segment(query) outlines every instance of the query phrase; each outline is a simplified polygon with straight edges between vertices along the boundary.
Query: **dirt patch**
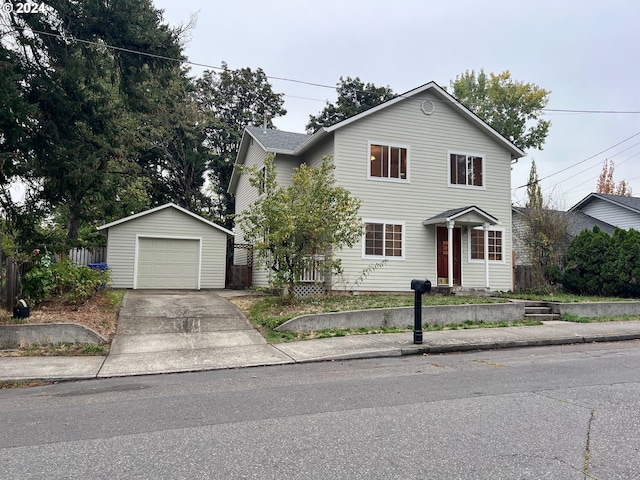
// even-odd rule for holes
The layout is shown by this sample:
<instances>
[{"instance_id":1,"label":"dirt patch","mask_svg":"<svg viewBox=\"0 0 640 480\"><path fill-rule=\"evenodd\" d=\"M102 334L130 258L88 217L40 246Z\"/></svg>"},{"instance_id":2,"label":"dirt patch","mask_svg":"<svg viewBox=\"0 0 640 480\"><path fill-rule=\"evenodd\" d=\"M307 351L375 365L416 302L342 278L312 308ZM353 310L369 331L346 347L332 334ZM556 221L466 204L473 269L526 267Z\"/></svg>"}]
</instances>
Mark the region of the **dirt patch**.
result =
<instances>
[{"instance_id":1,"label":"dirt patch","mask_svg":"<svg viewBox=\"0 0 640 480\"><path fill-rule=\"evenodd\" d=\"M13 319L8 312L4 315L0 313L0 324L51 323L75 323L83 325L97 332L107 339L109 344L115 335L117 325L118 307L123 295L117 295L114 302L114 291L109 294L103 293L95 295L82 304L74 306L65 303L61 300L54 298L44 302L31 309L29 317L21 320Z\"/></svg>"}]
</instances>

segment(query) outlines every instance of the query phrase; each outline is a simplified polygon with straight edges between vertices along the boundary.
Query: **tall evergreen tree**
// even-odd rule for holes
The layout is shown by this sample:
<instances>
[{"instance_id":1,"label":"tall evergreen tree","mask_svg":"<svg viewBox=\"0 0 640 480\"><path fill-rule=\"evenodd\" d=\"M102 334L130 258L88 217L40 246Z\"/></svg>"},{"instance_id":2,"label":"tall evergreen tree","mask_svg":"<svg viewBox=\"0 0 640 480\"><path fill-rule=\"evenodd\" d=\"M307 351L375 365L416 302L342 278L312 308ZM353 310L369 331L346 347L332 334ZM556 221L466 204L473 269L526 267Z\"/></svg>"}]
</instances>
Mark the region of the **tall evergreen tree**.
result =
<instances>
[{"instance_id":1,"label":"tall evergreen tree","mask_svg":"<svg viewBox=\"0 0 640 480\"><path fill-rule=\"evenodd\" d=\"M218 73L207 70L196 82L198 103L207 116L205 125L206 131L206 145L211 151L210 176L211 186L217 202L215 215L228 229L233 225L229 215L234 212L234 199L227 191L244 128L250 125L258 126L264 124L269 128L273 128L273 119L285 114L283 94L274 92L263 70L259 68L254 71L249 68L232 70L223 62L223 70Z\"/></svg>"},{"instance_id":2,"label":"tall evergreen tree","mask_svg":"<svg viewBox=\"0 0 640 480\"><path fill-rule=\"evenodd\" d=\"M527 199L525 207L530 208L541 208L543 205L543 198L540 184L535 162L535 160L532 160L528 184L527 185Z\"/></svg>"},{"instance_id":3,"label":"tall evergreen tree","mask_svg":"<svg viewBox=\"0 0 640 480\"><path fill-rule=\"evenodd\" d=\"M372 83L365 83L361 81L359 77L354 78L348 77L344 78L340 77L337 87L338 98L334 104L327 102L323 110L316 116L310 115L309 121L306 126L307 133L314 133L322 127L332 125L374 107L395 97L395 95L390 87L378 87Z\"/></svg>"},{"instance_id":4,"label":"tall evergreen tree","mask_svg":"<svg viewBox=\"0 0 640 480\"><path fill-rule=\"evenodd\" d=\"M75 2L53 0L47 3L46 13L36 15L6 14L1 34L8 39L5 43L12 51L22 77L19 83L20 94L34 109L30 116L31 121L23 124L22 135L28 155L19 156L17 148L12 152L22 179L36 187L34 191L49 211L64 212L67 242L70 247L77 241L79 225L117 214L119 192L139 191L140 182L135 161L140 149L136 130L159 110L144 88L153 80L157 88L168 82L179 72L176 62L136 54L132 51L177 58L181 56L178 34L162 23L161 13L147 0L136 2L125 0L100 1L86 0ZM111 45L130 51L111 49Z\"/></svg>"}]
</instances>

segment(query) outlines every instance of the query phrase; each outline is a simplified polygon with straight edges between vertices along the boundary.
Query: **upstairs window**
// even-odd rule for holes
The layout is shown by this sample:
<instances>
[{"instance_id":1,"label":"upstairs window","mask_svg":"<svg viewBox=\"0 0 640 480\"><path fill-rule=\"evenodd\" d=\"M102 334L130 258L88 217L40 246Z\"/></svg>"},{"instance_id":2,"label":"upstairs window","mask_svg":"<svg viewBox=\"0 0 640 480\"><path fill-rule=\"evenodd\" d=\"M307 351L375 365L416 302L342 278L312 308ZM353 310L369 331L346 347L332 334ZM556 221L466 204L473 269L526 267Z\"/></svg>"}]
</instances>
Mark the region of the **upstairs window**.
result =
<instances>
[{"instance_id":1,"label":"upstairs window","mask_svg":"<svg viewBox=\"0 0 640 480\"><path fill-rule=\"evenodd\" d=\"M484 156L453 153L449 153L450 185L454 185L474 187L484 187Z\"/></svg>"},{"instance_id":2,"label":"upstairs window","mask_svg":"<svg viewBox=\"0 0 640 480\"><path fill-rule=\"evenodd\" d=\"M403 181L408 181L408 148L404 147L378 144L371 143L369 150L369 178L391 179Z\"/></svg>"},{"instance_id":3,"label":"upstairs window","mask_svg":"<svg viewBox=\"0 0 640 480\"><path fill-rule=\"evenodd\" d=\"M496 230L488 230L488 261L503 261L503 250L502 231ZM470 250L471 260L484 260L484 230L472 229L471 232Z\"/></svg>"}]
</instances>

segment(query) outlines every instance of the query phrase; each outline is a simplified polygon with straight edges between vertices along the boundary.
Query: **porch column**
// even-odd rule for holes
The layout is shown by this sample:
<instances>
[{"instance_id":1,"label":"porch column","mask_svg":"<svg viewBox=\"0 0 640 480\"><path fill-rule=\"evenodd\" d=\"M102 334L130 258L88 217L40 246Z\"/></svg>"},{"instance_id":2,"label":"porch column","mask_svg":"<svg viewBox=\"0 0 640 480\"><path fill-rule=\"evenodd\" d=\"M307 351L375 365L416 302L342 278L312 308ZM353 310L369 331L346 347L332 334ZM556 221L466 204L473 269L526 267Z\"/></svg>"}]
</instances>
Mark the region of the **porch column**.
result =
<instances>
[{"instance_id":1,"label":"porch column","mask_svg":"<svg viewBox=\"0 0 640 480\"><path fill-rule=\"evenodd\" d=\"M483 224L484 242L484 248L485 270L485 278L486 288L488 289L490 288L489 269L489 247L488 243L489 237L488 232L489 234L489 224L485 223Z\"/></svg>"},{"instance_id":2,"label":"porch column","mask_svg":"<svg viewBox=\"0 0 640 480\"><path fill-rule=\"evenodd\" d=\"M447 256L448 264L448 286L453 288L454 282L453 272L454 264L454 241L453 230L455 225L455 221L450 221L447 223L448 233L448 252Z\"/></svg>"}]
</instances>

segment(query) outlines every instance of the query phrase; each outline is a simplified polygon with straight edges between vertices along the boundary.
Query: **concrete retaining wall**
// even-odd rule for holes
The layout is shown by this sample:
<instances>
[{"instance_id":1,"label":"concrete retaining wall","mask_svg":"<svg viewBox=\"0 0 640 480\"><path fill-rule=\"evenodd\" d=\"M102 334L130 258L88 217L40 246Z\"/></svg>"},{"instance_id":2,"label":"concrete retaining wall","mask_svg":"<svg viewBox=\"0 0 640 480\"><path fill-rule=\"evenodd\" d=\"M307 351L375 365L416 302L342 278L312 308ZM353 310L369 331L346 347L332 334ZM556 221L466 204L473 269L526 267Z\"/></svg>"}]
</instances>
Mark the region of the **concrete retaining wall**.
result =
<instances>
[{"instance_id":1,"label":"concrete retaining wall","mask_svg":"<svg viewBox=\"0 0 640 480\"><path fill-rule=\"evenodd\" d=\"M640 302L636 301L628 302L603 302L581 303L550 303L553 313L560 314L568 314L586 318L615 316L630 315L640 315Z\"/></svg>"},{"instance_id":2,"label":"concrete retaining wall","mask_svg":"<svg viewBox=\"0 0 640 480\"><path fill-rule=\"evenodd\" d=\"M72 343L104 344L108 341L96 332L82 325L67 323L58 323L54 324L34 324L12 325L4 325L0 326L0 349L7 349L16 348L21 344L49 344Z\"/></svg>"},{"instance_id":3,"label":"concrete retaining wall","mask_svg":"<svg viewBox=\"0 0 640 480\"><path fill-rule=\"evenodd\" d=\"M309 331L313 330L354 328L397 327L403 328L414 325L414 307L398 307L393 308L362 310L342 312L303 315L292 319L277 327L277 331ZM498 303L494 304L480 304L441 306L423 306L422 315L423 325L462 323L469 320L490 322L515 321L523 319L525 311L524 304L516 303Z\"/></svg>"}]
</instances>

